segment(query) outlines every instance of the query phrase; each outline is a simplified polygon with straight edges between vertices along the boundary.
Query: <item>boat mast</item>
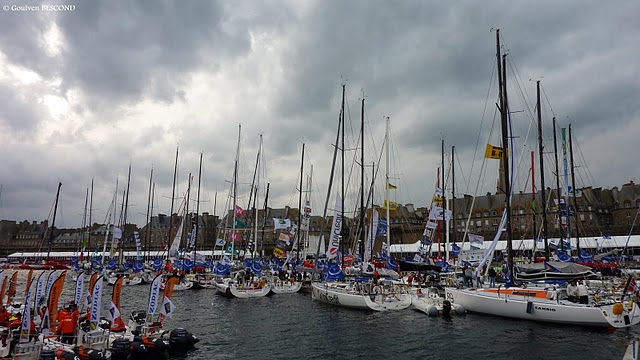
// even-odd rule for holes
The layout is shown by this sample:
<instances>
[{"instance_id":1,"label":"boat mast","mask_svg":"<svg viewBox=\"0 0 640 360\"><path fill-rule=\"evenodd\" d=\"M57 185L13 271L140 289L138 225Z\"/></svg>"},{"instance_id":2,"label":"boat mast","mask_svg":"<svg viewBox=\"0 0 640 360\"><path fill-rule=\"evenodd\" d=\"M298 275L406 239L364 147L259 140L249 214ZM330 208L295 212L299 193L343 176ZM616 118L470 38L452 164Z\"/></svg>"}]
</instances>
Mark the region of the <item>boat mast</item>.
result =
<instances>
[{"instance_id":1,"label":"boat mast","mask_svg":"<svg viewBox=\"0 0 640 360\"><path fill-rule=\"evenodd\" d=\"M197 244L199 225L199 214L200 196L201 186L202 166L203 154L201 151L200 158L199 170L198 181L198 188L196 208L195 223L193 223L192 232L194 259L194 264L197 264Z\"/></svg>"},{"instance_id":2,"label":"boat mast","mask_svg":"<svg viewBox=\"0 0 640 360\"><path fill-rule=\"evenodd\" d=\"M94 178L92 178L91 185L90 199L89 212L89 225L88 234L87 245L88 255L91 254L91 232L93 224L92 221L92 208L93 198L94 182Z\"/></svg>"},{"instance_id":3,"label":"boat mast","mask_svg":"<svg viewBox=\"0 0 640 360\"><path fill-rule=\"evenodd\" d=\"M544 170L544 159L543 152L544 148L542 139L543 137L541 114L540 85L540 81L537 81L537 109L538 131L539 158L540 166L541 187L542 207L541 205L542 213L542 226L545 251L545 260L549 260L550 255L548 241L546 210L547 207L546 192ZM537 231L534 235L534 241L537 241ZM555 124L554 126L554 147L555 145ZM534 225L536 216L534 208ZM534 189L534 197L535 195L535 187ZM555 116L554 118L554 124L555 122Z\"/></svg>"},{"instance_id":4,"label":"boat mast","mask_svg":"<svg viewBox=\"0 0 640 360\"><path fill-rule=\"evenodd\" d=\"M190 216L190 221L192 218L189 213L189 209L190 195L192 180L192 173L188 173L188 184L187 191L185 199L185 203L184 214L182 218L182 226L181 243L183 238L185 241L185 248L184 246L185 253L189 251L189 241L186 235L188 230L192 230L187 228L188 226L186 222L188 216ZM184 260L184 254L183 257Z\"/></svg>"},{"instance_id":5,"label":"boat mast","mask_svg":"<svg viewBox=\"0 0 640 360\"><path fill-rule=\"evenodd\" d=\"M170 256L170 243L173 238L173 226L174 220L173 215L175 194L177 171L178 156L179 146L176 146L176 155L175 160L174 171L172 191L171 203L170 214L170 221L168 237L166 243L167 248L166 257L166 261L169 262Z\"/></svg>"},{"instance_id":6,"label":"boat mast","mask_svg":"<svg viewBox=\"0 0 640 360\"><path fill-rule=\"evenodd\" d=\"M149 247L149 241L151 234L151 224L152 218L150 219L151 202L152 188L153 170L153 166L150 171L149 189L148 194L148 198L147 211L146 218L147 230L145 238L145 248L148 249Z\"/></svg>"},{"instance_id":7,"label":"boat mast","mask_svg":"<svg viewBox=\"0 0 640 360\"><path fill-rule=\"evenodd\" d=\"M51 251L51 248L54 236L53 231L54 231L56 215L57 213L57 209L59 198L60 189L62 184L60 181L59 183L55 200L54 208L54 212L52 220L51 228L49 236L48 243L47 261L49 260Z\"/></svg>"},{"instance_id":8,"label":"boat mast","mask_svg":"<svg viewBox=\"0 0 640 360\"><path fill-rule=\"evenodd\" d=\"M305 144L303 141L302 145L302 149L301 162L300 173L299 192L298 221L297 242L293 244L298 244L298 248L296 254L296 265L300 259L299 254L302 247L300 241L302 233L302 203L303 183L304 171L303 173L304 162Z\"/></svg>"},{"instance_id":9,"label":"boat mast","mask_svg":"<svg viewBox=\"0 0 640 360\"><path fill-rule=\"evenodd\" d=\"M130 186L131 170L131 164L130 162L128 172L128 176L125 201L124 204L124 210L122 226L122 239L118 242L121 242L119 249L119 262L121 266L124 262L124 251L123 249L125 245L127 237L126 236L126 226L128 210L128 203Z\"/></svg>"},{"instance_id":10,"label":"boat mast","mask_svg":"<svg viewBox=\"0 0 640 360\"><path fill-rule=\"evenodd\" d=\"M580 255L580 245L579 230L578 225L579 227L579 220L578 207L576 198L576 194L575 175L575 170L573 154L572 141L572 131L571 124L569 124L569 150L571 165L571 169L572 187L574 208L575 220L575 232L577 255L579 259Z\"/></svg>"},{"instance_id":11,"label":"boat mast","mask_svg":"<svg viewBox=\"0 0 640 360\"><path fill-rule=\"evenodd\" d=\"M386 173L385 176L385 193L386 207L387 229L386 234L387 252L387 256L391 258L390 245L391 223L390 218L390 202L388 198L389 196L389 167L390 163L389 150L389 128L390 120L389 116L386 116L386 121L385 146L385 163L386 161L385 169Z\"/></svg>"},{"instance_id":12,"label":"boat mast","mask_svg":"<svg viewBox=\"0 0 640 360\"><path fill-rule=\"evenodd\" d=\"M86 229L87 221L87 209L89 193L89 189L87 188L86 190L85 203L82 224L82 229L83 229L80 241L77 245L76 252L80 252L79 261L81 261L83 257L85 242Z\"/></svg>"},{"instance_id":13,"label":"boat mast","mask_svg":"<svg viewBox=\"0 0 640 360\"><path fill-rule=\"evenodd\" d=\"M558 149L557 145L556 122L556 116L552 118L553 125L554 151L555 159L556 186L557 210L558 222L561 230L562 228L562 220L561 222L562 215L560 209L561 202L560 185L559 178L560 180L559 168ZM559 247L563 252L563 234L560 230L560 235Z\"/></svg>"},{"instance_id":14,"label":"boat mast","mask_svg":"<svg viewBox=\"0 0 640 360\"><path fill-rule=\"evenodd\" d=\"M149 235L147 245L147 249L148 259L152 258L151 257L151 238L153 231L153 211L154 207L155 191L155 181L152 186L151 197L150 219L151 223L150 224Z\"/></svg>"},{"instance_id":15,"label":"boat mast","mask_svg":"<svg viewBox=\"0 0 640 360\"><path fill-rule=\"evenodd\" d=\"M341 215L340 213L341 220L340 243L338 249L342 249L342 256L344 256L344 250L347 239L342 238L344 237L348 237L348 232L344 230L347 228L344 226L345 222L344 212L345 206L344 207L345 199L345 141L344 143L345 135L345 86L343 85L342 101L341 112L342 119L341 124L342 125L341 132L341 165L342 169L341 180ZM337 256L338 265L342 265L344 268L344 261L340 262L340 256Z\"/></svg>"},{"instance_id":16,"label":"boat mast","mask_svg":"<svg viewBox=\"0 0 640 360\"><path fill-rule=\"evenodd\" d=\"M269 191L270 187L270 183L267 183L267 184L264 203L264 212L262 230L261 238L260 251L261 256L264 256L263 250L264 240L265 231L267 219L267 208Z\"/></svg>"},{"instance_id":17,"label":"boat mast","mask_svg":"<svg viewBox=\"0 0 640 360\"><path fill-rule=\"evenodd\" d=\"M442 173L441 172L442 179L442 209L443 207L442 216L442 232L440 233L440 237L441 243L445 243L445 259L444 257L445 262L449 260L449 253L448 242L445 235L446 231L446 220L445 216L446 208L446 202L445 189L446 185L445 174L445 165L444 142L444 138L441 141L441 155Z\"/></svg>"},{"instance_id":18,"label":"boat mast","mask_svg":"<svg viewBox=\"0 0 640 360\"><path fill-rule=\"evenodd\" d=\"M505 177L506 211L507 213L507 244L509 280L513 285L513 258L512 235L511 210L510 202L511 186L509 167L509 159L510 155L508 149L508 108L507 94L506 71L506 55L501 55L499 35L499 28L496 32L497 46L497 61L499 88L499 95L501 118L503 154L502 158Z\"/></svg>"},{"instance_id":19,"label":"boat mast","mask_svg":"<svg viewBox=\"0 0 640 360\"><path fill-rule=\"evenodd\" d=\"M232 211L233 215L232 232L233 235L230 237L231 245L232 243L231 250L231 260L235 259L235 250L236 228L236 211L235 211L237 204L236 200L237 194L237 177L239 157L241 129L241 125L239 123L238 130L238 139L236 155L235 163L234 167L233 184L232 183L233 191L233 202Z\"/></svg>"},{"instance_id":20,"label":"boat mast","mask_svg":"<svg viewBox=\"0 0 640 360\"><path fill-rule=\"evenodd\" d=\"M358 252L361 256L364 262L365 261L364 257L365 239L365 216L364 191L365 191L364 184L364 117L364 105L365 101L364 92L363 90L363 95L361 111L361 129L360 136L361 140L360 167L361 182L360 187L360 219L359 223L360 229L359 240L360 238L360 244L358 248Z\"/></svg>"},{"instance_id":21,"label":"boat mast","mask_svg":"<svg viewBox=\"0 0 640 360\"><path fill-rule=\"evenodd\" d=\"M324 232L326 224L326 220L328 205L330 199L333 181L335 173L335 164L337 156L338 144L339 139L342 120L342 114L344 107L344 101L340 111L338 126L334 148L333 158L330 176L326 198L323 213L320 231L320 236L318 240L317 251L316 250L315 260L318 261L319 259L320 248L324 236ZM345 86L343 83L342 87L343 97L344 99Z\"/></svg>"},{"instance_id":22,"label":"boat mast","mask_svg":"<svg viewBox=\"0 0 640 360\"><path fill-rule=\"evenodd\" d=\"M532 212L532 233L533 245L530 260L534 261L537 244L537 239L536 208L536 201L535 178L535 158L534 151L531 151L531 168L532 190L532 204L531 208Z\"/></svg>"},{"instance_id":23,"label":"boat mast","mask_svg":"<svg viewBox=\"0 0 640 360\"><path fill-rule=\"evenodd\" d=\"M456 240L456 235L455 212L455 158L455 146L452 146L451 161L452 177L452 189L451 212L452 216L450 221L453 221L453 225L451 234L453 238L452 241L455 245L457 238ZM464 242L464 239L461 240Z\"/></svg>"},{"instance_id":24,"label":"boat mast","mask_svg":"<svg viewBox=\"0 0 640 360\"><path fill-rule=\"evenodd\" d=\"M571 237L570 228L570 218L569 195L568 167L567 151L566 140L566 128L561 128L562 144L563 157L564 179L565 189L564 194L565 206L566 228L566 236L569 248L569 255L571 254L570 241Z\"/></svg>"}]
</instances>

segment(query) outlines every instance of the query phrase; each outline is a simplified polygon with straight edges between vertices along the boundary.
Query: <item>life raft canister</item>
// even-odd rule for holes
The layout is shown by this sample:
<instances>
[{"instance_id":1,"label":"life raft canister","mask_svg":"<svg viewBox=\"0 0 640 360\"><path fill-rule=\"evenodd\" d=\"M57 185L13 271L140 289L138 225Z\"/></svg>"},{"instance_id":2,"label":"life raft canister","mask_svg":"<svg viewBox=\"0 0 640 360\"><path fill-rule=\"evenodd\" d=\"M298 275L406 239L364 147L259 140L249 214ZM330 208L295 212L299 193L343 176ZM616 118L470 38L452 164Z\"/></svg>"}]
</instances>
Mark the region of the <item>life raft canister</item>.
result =
<instances>
[{"instance_id":1,"label":"life raft canister","mask_svg":"<svg viewBox=\"0 0 640 360\"><path fill-rule=\"evenodd\" d=\"M623 303L617 302L615 304L614 302L613 308L612 310L614 315L620 315L623 313L624 309Z\"/></svg>"}]
</instances>

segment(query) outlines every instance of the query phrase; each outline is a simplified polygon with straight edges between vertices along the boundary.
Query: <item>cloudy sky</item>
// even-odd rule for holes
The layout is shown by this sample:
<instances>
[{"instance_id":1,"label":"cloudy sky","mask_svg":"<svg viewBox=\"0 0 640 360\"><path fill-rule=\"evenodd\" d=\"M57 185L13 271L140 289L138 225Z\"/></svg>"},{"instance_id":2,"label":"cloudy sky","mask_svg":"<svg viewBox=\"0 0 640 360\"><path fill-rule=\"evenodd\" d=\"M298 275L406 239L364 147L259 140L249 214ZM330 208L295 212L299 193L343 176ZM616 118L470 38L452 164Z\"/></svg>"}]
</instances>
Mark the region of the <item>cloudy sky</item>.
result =
<instances>
[{"instance_id":1,"label":"cloudy sky","mask_svg":"<svg viewBox=\"0 0 640 360\"><path fill-rule=\"evenodd\" d=\"M194 174L189 208L196 207L199 153L203 153L200 211L222 213L228 199L241 124L237 200L245 208L261 135L263 140L259 203L263 203L265 183L270 183L269 207L297 206L301 151L305 142L305 182L313 164L311 199L315 214L322 214L327 191L343 83L346 87L346 169L351 171L359 142L361 98L365 96L365 164L379 163L385 132L385 116L390 117L390 177L399 188L390 195L398 202L427 206L433 194L444 138L448 164L455 145L456 195L495 192L496 162L481 163L486 143L501 144L496 114L495 41L498 27L508 59L509 92L517 155L526 154L518 172L519 189L530 188L528 153L536 148L530 120L535 118L535 81L541 80L547 184L553 183L551 117L556 116L559 127L572 126L578 186L611 187L640 179L636 145L640 134L640 75L638 41L640 37L640 4L636 1L377 1L86 1L64 0L52 4L73 5L64 11L47 11L23 0L3 0L0 21L0 218L39 221L50 218L58 182L62 183L56 226L76 227L82 224L87 190L93 178L93 222L106 222L114 194L118 217L131 164L128 221L142 225L146 218L151 168L155 185L154 214L170 212L175 154L179 147L176 209L187 189L188 173ZM353 206L359 176L350 175L347 209ZM376 203L382 202L382 179L378 177L375 194Z\"/></svg>"}]
</instances>

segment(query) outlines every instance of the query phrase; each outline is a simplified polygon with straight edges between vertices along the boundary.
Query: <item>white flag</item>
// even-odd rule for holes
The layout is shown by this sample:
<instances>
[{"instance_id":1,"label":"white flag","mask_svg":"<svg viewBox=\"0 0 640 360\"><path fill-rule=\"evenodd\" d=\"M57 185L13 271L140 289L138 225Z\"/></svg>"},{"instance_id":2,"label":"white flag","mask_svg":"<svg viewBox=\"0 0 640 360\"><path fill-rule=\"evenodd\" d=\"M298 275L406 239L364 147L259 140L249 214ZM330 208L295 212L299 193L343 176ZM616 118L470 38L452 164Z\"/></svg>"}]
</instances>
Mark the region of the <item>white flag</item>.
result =
<instances>
[{"instance_id":1,"label":"white flag","mask_svg":"<svg viewBox=\"0 0 640 360\"><path fill-rule=\"evenodd\" d=\"M120 313L118 309L115 304L111 300L111 304L109 309L106 315L106 317L108 320L113 322L113 321L119 317L120 317Z\"/></svg>"},{"instance_id":2,"label":"white flag","mask_svg":"<svg viewBox=\"0 0 640 360\"><path fill-rule=\"evenodd\" d=\"M290 219L281 219L273 218L274 226L274 230L282 229L286 229L290 227L291 226L291 222Z\"/></svg>"},{"instance_id":3,"label":"white flag","mask_svg":"<svg viewBox=\"0 0 640 360\"><path fill-rule=\"evenodd\" d=\"M441 207L434 204L431 208L430 210L429 217L430 220L442 220L443 218L443 214L444 212L445 221L449 221L451 218L451 211L449 210L445 210Z\"/></svg>"},{"instance_id":4,"label":"white flag","mask_svg":"<svg viewBox=\"0 0 640 360\"><path fill-rule=\"evenodd\" d=\"M171 318L171 316L176 308L173 304L170 299L165 296L161 307L160 310L160 314L164 315L167 318Z\"/></svg>"}]
</instances>

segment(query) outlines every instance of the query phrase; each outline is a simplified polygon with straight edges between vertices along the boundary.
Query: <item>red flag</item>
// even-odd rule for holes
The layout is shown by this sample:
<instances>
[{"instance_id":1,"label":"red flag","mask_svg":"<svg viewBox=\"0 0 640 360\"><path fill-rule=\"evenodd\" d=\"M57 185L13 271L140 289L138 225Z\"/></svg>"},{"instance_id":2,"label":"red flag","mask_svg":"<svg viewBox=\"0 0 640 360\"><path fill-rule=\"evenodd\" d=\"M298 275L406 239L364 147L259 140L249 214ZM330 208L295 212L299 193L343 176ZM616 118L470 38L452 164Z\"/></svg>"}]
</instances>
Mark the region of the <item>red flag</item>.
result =
<instances>
[{"instance_id":1,"label":"red flag","mask_svg":"<svg viewBox=\"0 0 640 360\"><path fill-rule=\"evenodd\" d=\"M245 209L244 211L240 206L236 205L235 208L235 216L240 216L244 214L245 213Z\"/></svg>"},{"instance_id":2,"label":"red flag","mask_svg":"<svg viewBox=\"0 0 640 360\"><path fill-rule=\"evenodd\" d=\"M242 240L240 233L237 232L233 230L231 230L229 236L229 241L234 242Z\"/></svg>"}]
</instances>

